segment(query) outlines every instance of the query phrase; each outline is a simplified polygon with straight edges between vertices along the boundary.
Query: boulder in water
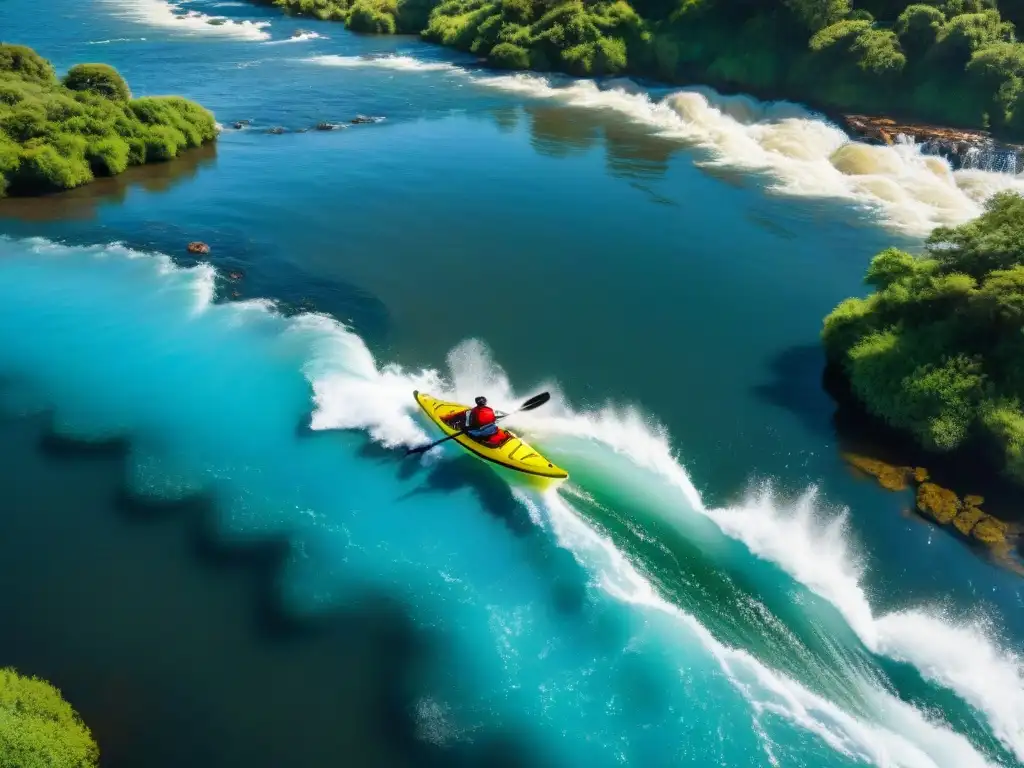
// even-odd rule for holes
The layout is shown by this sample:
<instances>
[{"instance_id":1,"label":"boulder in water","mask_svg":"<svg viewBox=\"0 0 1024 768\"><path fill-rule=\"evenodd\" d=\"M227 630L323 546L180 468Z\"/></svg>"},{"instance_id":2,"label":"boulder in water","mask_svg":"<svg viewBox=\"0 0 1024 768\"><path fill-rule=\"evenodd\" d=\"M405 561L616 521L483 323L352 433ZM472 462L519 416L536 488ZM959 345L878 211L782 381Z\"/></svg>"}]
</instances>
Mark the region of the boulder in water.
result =
<instances>
[{"instance_id":1,"label":"boulder in water","mask_svg":"<svg viewBox=\"0 0 1024 768\"><path fill-rule=\"evenodd\" d=\"M189 253L197 255L208 255L210 252L210 246L203 242L197 241L193 241L186 246Z\"/></svg>"},{"instance_id":2,"label":"boulder in water","mask_svg":"<svg viewBox=\"0 0 1024 768\"><path fill-rule=\"evenodd\" d=\"M919 511L942 525L946 525L953 521L960 509L961 503L956 494L933 483L925 482L920 485L917 492L916 506Z\"/></svg>"},{"instance_id":3,"label":"boulder in water","mask_svg":"<svg viewBox=\"0 0 1024 768\"><path fill-rule=\"evenodd\" d=\"M278 126L279 127L274 127L266 130L266 133L276 135L280 135L286 133L286 129L282 127Z\"/></svg>"},{"instance_id":4,"label":"boulder in water","mask_svg":"<svg viewBox=\"0 0 1024 768\"><path fill-rule=\"evenodd\" d=\"M350 121L353 124L360 124L377 123L382 122L385 118L383 117L358 115Z\"/></svg>"}]
</instances>

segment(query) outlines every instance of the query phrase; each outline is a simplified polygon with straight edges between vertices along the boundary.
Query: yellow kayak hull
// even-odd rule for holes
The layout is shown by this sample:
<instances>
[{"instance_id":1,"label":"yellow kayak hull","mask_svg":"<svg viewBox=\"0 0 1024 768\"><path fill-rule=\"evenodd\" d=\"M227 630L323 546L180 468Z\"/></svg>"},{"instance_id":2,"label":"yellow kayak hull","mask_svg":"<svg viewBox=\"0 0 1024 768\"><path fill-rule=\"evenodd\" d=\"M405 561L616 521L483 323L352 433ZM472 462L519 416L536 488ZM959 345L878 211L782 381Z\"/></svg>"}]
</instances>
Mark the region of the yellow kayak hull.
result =
<instances>
[{"instance_id":1,"label":"yellow kayak hull","mask_svg":"<svg viewBox=\"0 0 1024 768\"><path fill-rule=\"evenodd\" d=\"M464 434L452 439L480 459L525 475L531 478L547 481L562 480L568 478L568 472L549 461L513 432L506 430L512 437L498 447L489 447ZM427 416L432 420L445 435L454 435L457 431L443 421L443 417L469 410L471 406L441 400L416 391L414 397Z\"/></svg>"}]
</instances>

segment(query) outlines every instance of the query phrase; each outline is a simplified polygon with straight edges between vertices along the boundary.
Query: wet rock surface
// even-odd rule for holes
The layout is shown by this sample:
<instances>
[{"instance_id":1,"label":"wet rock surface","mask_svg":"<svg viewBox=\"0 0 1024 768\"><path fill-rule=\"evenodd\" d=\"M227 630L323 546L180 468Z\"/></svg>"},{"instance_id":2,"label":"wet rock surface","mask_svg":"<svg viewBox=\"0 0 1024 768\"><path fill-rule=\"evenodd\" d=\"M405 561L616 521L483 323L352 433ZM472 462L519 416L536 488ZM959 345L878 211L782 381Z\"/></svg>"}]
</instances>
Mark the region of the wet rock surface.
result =
<instances>
[{"instance_id":1,"label":"wet rock surface","mask_svg":"<svg viewBox=\"0 0 1024 768\"><path fill-rule=\"evenodd\" d=\"M909 140L921 147L922 153L944 157L956 169L976 169L1014 173L1018 171L1018 162L1024 147L998 142L985 132L950 128L926 124L900 122L890 118L861 115L843 115L847 130L856 138L879 144L892 145Z\"/></svg>"}]
</instances>

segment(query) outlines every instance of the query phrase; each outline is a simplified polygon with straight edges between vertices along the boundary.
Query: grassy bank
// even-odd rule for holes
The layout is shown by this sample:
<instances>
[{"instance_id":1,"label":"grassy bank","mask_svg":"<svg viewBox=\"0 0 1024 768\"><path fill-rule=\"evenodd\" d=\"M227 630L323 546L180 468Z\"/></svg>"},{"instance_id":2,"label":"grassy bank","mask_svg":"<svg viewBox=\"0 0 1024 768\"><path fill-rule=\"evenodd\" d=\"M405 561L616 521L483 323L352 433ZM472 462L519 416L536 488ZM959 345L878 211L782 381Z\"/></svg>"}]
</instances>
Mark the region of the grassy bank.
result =
<instances>
[{"instance_id":1,"label":"grassy bank","mask_svg":"<svg viewBox=\"0 0 1024 768\"><path fill-rule=\"evenodd\" d=\"M956 228L937 228L928 239L925 254L917 257L893 248L876 255L867 272L866 281L875 291L867 297L846 299L825 319L822 336L830 361L845 376L854 397L871 413L933 453L962 453L966 460L992 466L1017 483L1024 483L1024 222L1024 198L1012 193L1001 193L991 198L982 217Z\"/></svg>"},{"instance_id":2,"label":"grassy bank","mask_svg":"<svg viewBox=\"0 0 1024 768\"><path fill-rule=\"evenodd\" d=\"M966 128L989 129L1003 137L1024 139L1024 44L1016 42L1014 23L1024 23L1024 6L1004 0L934 0L912 4L902 0L707 0L440 0L253 0L295 14L339 21L356 31L379 33L419 33L426 39L485 57L491 65L508 69L555 70L577 75L635 74L675 82L702 82L808 102L830 109L893 114Z\"/></svg>"},{"instance_id":3,"label":"grassy bank","mask_svg":"<svg viewBox=\"0 0 1024 768\"><path fill-rule=\"evenodd\" d=\"M212 114L193 102L174 96L132 98L128 85L114 69L102 64L81 64L73 67L59 80L51 64L28 47L0 43L0 196L32 195L69 189L88 183L96 177L117 175L130 166L173 159L183 150L214 140L217 130Z\"/></svg>"}]
</instances>

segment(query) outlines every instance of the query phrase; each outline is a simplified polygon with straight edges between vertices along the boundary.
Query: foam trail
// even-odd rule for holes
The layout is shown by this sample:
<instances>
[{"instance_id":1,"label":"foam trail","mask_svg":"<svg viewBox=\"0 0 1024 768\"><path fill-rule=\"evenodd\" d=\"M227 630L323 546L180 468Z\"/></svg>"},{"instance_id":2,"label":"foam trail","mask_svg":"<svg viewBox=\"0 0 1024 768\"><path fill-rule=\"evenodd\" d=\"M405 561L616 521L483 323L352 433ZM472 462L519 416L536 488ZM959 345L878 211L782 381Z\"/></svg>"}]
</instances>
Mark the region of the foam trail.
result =
<instances>
[{"instance_id":1,"label":"foam trail","mask_svg":"<svg viewBox=\"0 0 1024 768\"><path fill-rule=\"evenodd\" d=\"M602 588L615 597L644 609L665 614L698 640L716 660L727 677L760 714L767 713L784 718L819 737L834 750L851 758L882 766L898 766L905 768L982 768L990 765L963 736L931 723L913 707L886 693L866 688L861 692L879 716L877 725L853 717L831 702L809 691L791 679L766 667L746 651L725 646L694 618L659 596L651 584L643 578L613 543L590 528L556 490L542 495L542 504L549 517L552 529L562 545L574 553L582 564L600 574Z\"/></svg>"},{"instance_id":2,"label":"foam trail","mask_svg":"<svg viewBox=\"0 0 1024 768\"><path fill-rule=\"evenodd\" d=\"M266 30L270 23L245 20L240 21L219 17L210 16L196 11L182 12L182 5L160 0L100 0L119 16L137 23L183 33L190 36L205 35L234 38L245 40L269 40L270 34Z\"/></svg>"},{"instance_id":3,"label":"foam trail","mask_svg":"<svg viewBox=\"0 0 1024 768\"><path fill-rule=\"evenodd\" d=\"M466 74L475 84L532 98L557 100L574 107L614 112L659 135L702 148L713 156L708 163L763 174L772 179L771 190L794 197L841 199L873 214L889 227L920 237L939 225L955 225L979 216L984 201L999 190L1013 189L1024 192L1024 176L965 169L954 172L945 159L924 155L910 141L883 147L853 141L843 130L802 106L788 102L762 102L744 95L726 96L704 87L680 89L659 97L624 77L601 85L594 81L528 74L477 76L450 64L394 55L376 58L327 56L308 59L311 63L347 67L375 67L406 71L445 71Z\"/></svg>"},{"instance_id":4,"label":"foam trail","mask_svg":"<svg viewBox=\"0 0 1024 768\"><path fill-rule=\"evenodd\" d=\"M990 625L980 621L957 622L942 613L919 610L900 611L876 617L861 584L863 564L850 539L844 512L828 514L815 509L816 495L812 489L792 506L781 505L766 486L739 506L706 511L726 534L741 541L756 555L773 562L806 587L834 605L870 652L914 665L926 679L951 690L984 715L997 738L1024 763L1024 664L1018 655L1000 646Z\"/></svg>"},{"instance_id":5,"label":"foam trail","mask_svg":"<svg viewBox=\"0 0 1024 768\"><path fill-rule=\"evenodd\" d=\"M311 63L325 66L349 68L372 68L411 72L429 72L433 71L462 72L460 68L445 62L426 62L409 56L389 54L378 56L354 56L324 55L312 57L305 60Z\"/></svg>"},{"instance_id":6,"label":"foam trail","mask_svg":"<svg viewBox=\"0 0 1024 768\"><path fill-rule=\"evenodd\" d=\"M305 42L318 39L324 39L324 36L312 31L305 31L291 37L277 40L271 40L266 42L267 45L273 45Z\"/></svg>"}]
</instances>

